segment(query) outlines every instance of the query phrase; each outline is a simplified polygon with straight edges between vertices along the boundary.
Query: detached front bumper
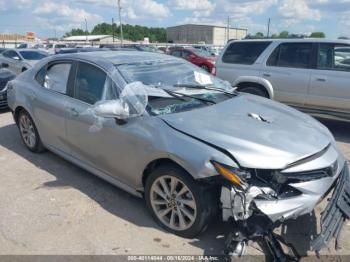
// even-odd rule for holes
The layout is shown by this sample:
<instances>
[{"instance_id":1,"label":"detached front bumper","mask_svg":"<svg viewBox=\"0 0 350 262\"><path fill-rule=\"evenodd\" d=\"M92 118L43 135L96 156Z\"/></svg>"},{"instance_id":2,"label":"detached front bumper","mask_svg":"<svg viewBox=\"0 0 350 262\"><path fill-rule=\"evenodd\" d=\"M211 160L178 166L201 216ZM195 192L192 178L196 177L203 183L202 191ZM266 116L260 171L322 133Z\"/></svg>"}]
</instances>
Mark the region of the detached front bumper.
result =
<instances>
[{"instance_id":1,"label":"detached front bumper","mask_svg":"<svg viewBox=\"0 0 350 262\"><path fill-rule=\"evenodd\" d=\"M338 247L339 239L342 228L345 221L350 218L350 183L349 170L347 166L346 166L341 173L337 182L332 196L326 208L322 213L321 218L321 231L319 235L312 241L311 246L313 250L318 251L322 249L333 237L336 239L336 248Z\"/></svg>"}]
</instances>

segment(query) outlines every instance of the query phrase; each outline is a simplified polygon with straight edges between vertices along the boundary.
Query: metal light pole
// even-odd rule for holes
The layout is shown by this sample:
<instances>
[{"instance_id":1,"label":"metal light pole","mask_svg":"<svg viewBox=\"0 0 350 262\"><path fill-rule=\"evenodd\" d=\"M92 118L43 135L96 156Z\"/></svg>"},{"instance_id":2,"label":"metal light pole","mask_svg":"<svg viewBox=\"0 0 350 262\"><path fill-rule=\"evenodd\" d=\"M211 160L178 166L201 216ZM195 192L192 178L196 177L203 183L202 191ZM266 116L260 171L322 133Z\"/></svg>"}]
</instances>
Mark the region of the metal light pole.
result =
<instances>
[{"instance_id":1,"label":"metal light pole","mask_svg":"<svg viewBox=\"0 0 350 262\"><path fill-rule=\"evenodd\" d=\"M118 0L118 11L119 15L120 31L120 40L122 46L123 44L123 30L122 26L121 11L122 7L121 6L120 0Z\"/></svg>"},{"instance_id":2,"label":"metal light pole","mask_svg":"<svg viewBox=\"0 0 350 262\"><path fill-rule=\"evenodd\" d=\"M270 26L271 20L269 17L268 21L267 30L267 38L271 37L270 36Z\"/></svg>"},{"instance_id":3,"label":"metal light pole","mask_svg":"<svg viewBox=\"0 0 350 262\"><path fill-rule=\"evenodd\" d=\"M85 17L85 28L86 40L86 44L85 42L86 46L88 42L88 34L87 36L88 32L87 25L87 20Z\"/></svg>"}]
</instances>

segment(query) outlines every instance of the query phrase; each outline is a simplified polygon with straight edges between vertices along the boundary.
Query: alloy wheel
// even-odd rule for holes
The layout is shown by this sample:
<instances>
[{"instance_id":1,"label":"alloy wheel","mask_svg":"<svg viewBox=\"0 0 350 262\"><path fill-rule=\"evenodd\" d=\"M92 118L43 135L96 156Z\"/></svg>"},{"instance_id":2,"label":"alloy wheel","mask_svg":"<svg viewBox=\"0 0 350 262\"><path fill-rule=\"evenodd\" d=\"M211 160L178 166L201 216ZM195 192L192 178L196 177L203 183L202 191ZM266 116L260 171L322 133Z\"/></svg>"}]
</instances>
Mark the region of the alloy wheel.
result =
<instances>
[{"instance_id":1,"label":"alloy wheel","mask_svg":"<svg viewBox=\"0 0 350 262\"><path fill-rule=\"evenodd\" d=\"M20 118L19 124L21 135L26 145L30 148L34 148L36 144L36 135L33 123L32 122L32 121L27 114L22 114Z\"/></svg>"},{"instance_id":2,"label":"alloy wheel","mask_svg":"<svg viewBox=\"0 0 350 262\"><path fill-rule=\"evenodd\" d=\"M150 189L150 200L153 211L162 223L166 226L177 231L182 231L191 227L195 221L197 216L197 206L193 194L187 186L178 178L171 176L162 176L155 180Z\"/></svg>"}]
</instances>

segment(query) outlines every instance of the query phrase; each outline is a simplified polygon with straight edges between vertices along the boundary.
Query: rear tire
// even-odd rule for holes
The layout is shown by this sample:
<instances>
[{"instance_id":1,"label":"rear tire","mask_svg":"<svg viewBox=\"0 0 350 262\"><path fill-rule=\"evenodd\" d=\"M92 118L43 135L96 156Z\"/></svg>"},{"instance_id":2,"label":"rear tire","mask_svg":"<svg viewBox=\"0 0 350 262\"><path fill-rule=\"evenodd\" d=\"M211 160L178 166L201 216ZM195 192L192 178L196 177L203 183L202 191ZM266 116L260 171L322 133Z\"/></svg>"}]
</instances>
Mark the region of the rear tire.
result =
<instances>
[{"instance_id":1,"label":"rear tire","mask_svg":"<svg viewBox=\"0 0 350 262\"><path fill-rule=\"evenodd\" d=\"M252 86L253 87L244 87L239 89L239 92L247 93L263 97L265 98L269 98L269 96L267 92L261 88Z\"/></svg>"},{"instance_id":2,"label":"rear tire","mask_svg":"<svg viewBox=\"0 0 350 262\"><path fill-rule=\"evenodd\" d=\"M159 167L152 171L146 181L145 192L145 198L147 206L152 216L159 225L170 232L185 238L193 238L206 229L208 223L214 212L215 207L212 195L208 190L204 192L204 188L200 185L185 171L175 165L165 165Z\"/></svg>"},{"instance_id":3,"label":"rear tire","mask_svg":"<svg viewBox=\"0 0 350 262\"><path fill-rule=\"evenodd\" d=\"M23 110L19 113L18 120L18 126L22 140L27 148L31 151L36 153L40 153L46 150L42 143L38 132L33 120L29 114L29 113L24 110Z\"/></svg>"}]
</instances>

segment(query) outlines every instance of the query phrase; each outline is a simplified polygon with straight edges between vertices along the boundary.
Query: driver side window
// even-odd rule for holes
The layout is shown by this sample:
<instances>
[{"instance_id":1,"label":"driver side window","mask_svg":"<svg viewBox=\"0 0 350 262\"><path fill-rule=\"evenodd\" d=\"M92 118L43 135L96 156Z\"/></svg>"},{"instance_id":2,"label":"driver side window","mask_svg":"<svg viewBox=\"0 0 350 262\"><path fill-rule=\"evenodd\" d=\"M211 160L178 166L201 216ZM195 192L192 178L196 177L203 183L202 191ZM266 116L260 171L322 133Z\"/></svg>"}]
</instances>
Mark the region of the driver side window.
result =
<instances>
[{"instance_id":1,"label":"driver side window","mask_svg":"<svg viewBox=\"0 0 350 262\"><path fill-rule=\"evenodd\" d=\"M107 77L106 73L102 70L93 65L83 62L79 62L75 83L74 98L89 104L94 104L102 99L102 97Z\"/></svg>"}]
</instances>

